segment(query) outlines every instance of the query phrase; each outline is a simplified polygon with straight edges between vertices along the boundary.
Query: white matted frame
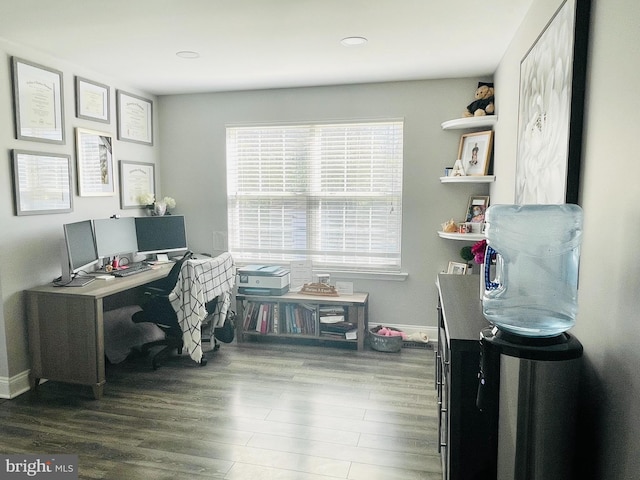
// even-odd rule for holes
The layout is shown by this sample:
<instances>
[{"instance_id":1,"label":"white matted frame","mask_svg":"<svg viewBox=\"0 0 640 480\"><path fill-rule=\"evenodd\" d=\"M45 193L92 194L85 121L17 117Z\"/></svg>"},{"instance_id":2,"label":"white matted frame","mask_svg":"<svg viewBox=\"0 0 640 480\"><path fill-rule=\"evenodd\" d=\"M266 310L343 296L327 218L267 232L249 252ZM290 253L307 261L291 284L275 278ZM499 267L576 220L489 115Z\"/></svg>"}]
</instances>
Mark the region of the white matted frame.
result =
<instances>
[{"instance_id":1,"label":"white matted frame","mask_svg":"<svg viewBox=\"0 0 640 480\"><path fill-rule=\"evenodd\" d=\"M115 193L113 167L113 142L111 134L82 128L76 128L77 169L78 191L79 196L111 196Z\"/></svg>"},{"instance_id":2,"label":"white matted frame","mask_svg":"<svg viewBox=\"0 0 640 480\"><path fill-rule=\"evenodd\" d=\"M128 141L148 145L153 145L153 101L121 90L116 90L116 97L117 121L117 134L119 140Z\"/></svg>"},{"instance_id":3,"label":"white matted frame","mask_svg":"<svg viewBox=\"0 0 640 480\"><path fill-rule=\"evenodd\" d=\"M73 197L71 183L71 159L69 155L48 153L20 150L12 150L15 208L15 214L19 216L43 214L66 213L73 211Z\"/></svg>"},{"instance_id":4,"label":"white matted frame","mask_svg":"<svg viewBox=\"0 0 640 480\"><path fill-rule=\"evenodd\" d=\"M460 141L458 157L461 161L466 175L478 175L480 176L487 175L492 151L493 131L483 131L473 133L463 134Z\"/></svg>"},{"instance_id":5,"label":"white matted frame","mask_svg":"<svg viewBox=\"0 0 640 480\"><path fill-rule=\"evenodd\" d=\"M61 71L48 68L16 57L12 57L12 71L16 138L20 140L27 140L58 144L65 144L63 86L63 75Z\"/></svg>"},{"instance_id":6,"label":"white matted frame","mask_svg":"<svg viewBox=\"0 0 640 480\"><path fill-rule=\"evenodd\" d=\"M450 274L454 274L463 275L467 273L468 265L464 263L450 261L448 265L448 268L447 273Z\"/></svg>"},{"instance_id":7,"label":"white matted frame","mask_svg":"<svg viewBox=\"0 0 640 480\"><path fill-rule=\"evenodd\" d=\"M148 163L119 160L120 180L120 193L121 209L145 208L147 205L140 202L140 197L145 194L149 193L155 196L155 167L153 163Z\"/></svg>"},{"instance_id":8,"label":"white matted frame","mask_svg":"<svg viewBox=\"0 0 640 480\"><path fill-rule=\"evenodd\" d=\"M77 76L75 77L76 109L76 117L106 123L110 123L110 87L106 85Z\"/></svg>"}]
</instances>

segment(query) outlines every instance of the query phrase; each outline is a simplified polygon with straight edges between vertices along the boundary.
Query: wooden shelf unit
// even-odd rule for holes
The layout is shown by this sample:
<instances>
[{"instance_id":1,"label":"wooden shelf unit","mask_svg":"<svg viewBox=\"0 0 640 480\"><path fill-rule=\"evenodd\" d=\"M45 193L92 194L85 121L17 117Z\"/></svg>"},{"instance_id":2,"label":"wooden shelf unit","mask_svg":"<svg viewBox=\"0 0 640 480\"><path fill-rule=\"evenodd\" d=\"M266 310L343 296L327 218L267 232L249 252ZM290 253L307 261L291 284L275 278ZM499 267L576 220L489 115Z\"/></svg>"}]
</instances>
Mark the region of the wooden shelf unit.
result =
<instances>
[{"instance_id":1,"label":"wooden shelf unit","mask_svg":"<svg viewBox=\"0 0 640 480\"><path fill-rule=\"evenodd\" d=\"M355 293L351 295L330 296L308 295L296 293L289 293L279 296L238 294L236 296L236 308L237 316L236 329L238 342L243 342L250 338L268 337L315 340L319 342L343 342L355 344L360 352L364 349L364 343L368 330L368 293ZM323 336L320 327L320 308L326 306L339 306L344 307L346 321L354 323L357 331L356 339L339 338L332 336ZM273 316L273 321L276 325L275 332L272 326L265 331L261 332L254 329L245 330L244 325L246 310L250 303L272 305L269 314ZM305 305L313 310L313 328L307 328L301 333L292 333L286 329L286 310L288 305L298 306Z\"/></svg>"}]
</instances>

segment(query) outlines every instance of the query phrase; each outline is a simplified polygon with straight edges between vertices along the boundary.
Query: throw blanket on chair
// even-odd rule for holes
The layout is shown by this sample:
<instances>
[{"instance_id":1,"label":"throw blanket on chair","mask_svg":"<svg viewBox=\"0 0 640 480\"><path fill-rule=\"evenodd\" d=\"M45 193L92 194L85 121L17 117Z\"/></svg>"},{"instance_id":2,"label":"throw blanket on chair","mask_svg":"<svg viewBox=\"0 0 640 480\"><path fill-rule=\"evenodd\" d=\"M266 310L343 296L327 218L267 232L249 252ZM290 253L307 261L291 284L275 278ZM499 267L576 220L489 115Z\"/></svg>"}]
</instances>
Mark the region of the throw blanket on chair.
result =
<instances>
[{"instance_id":1,"label":"throw blanket on chair","mask_svg":"<svg viewBox=\"0 0 640 480\"><path fill-rule=\"evenodd\" d=\"M230 253L226 252L214 258L196 259L190 259L183 264L176 286L169 298L176 313L183 332L184 348L195 362L200 363L202 358L201 331L202 323L210 313L213 314L211 328L223 325L231 302L231 292L235 282L235 267L233 259ZM205 304L219 296L215 312L207 312Z\"/></svg>"}]
</instances>

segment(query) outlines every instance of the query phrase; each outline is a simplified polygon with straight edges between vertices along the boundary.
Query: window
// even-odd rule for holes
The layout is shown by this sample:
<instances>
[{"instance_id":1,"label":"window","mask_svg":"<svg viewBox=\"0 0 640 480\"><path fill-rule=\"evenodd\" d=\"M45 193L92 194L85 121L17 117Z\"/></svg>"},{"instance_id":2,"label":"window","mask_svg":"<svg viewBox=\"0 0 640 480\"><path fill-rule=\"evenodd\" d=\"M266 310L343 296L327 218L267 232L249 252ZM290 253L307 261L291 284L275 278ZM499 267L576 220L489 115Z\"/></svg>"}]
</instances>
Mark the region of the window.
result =
<instances>
[{"instance_id":1,"label":"window","mask_svg":"<svg viewBox=\"0 0 640 480\"><path fill-rule=\"evenodd\" d=\"M352 123L237 127L227 127L227 169L229 249L238 262L261 263L274 263L311 258L315 267L362 271L399 271L401 248L403 141L403 122L396 120Z\"/></svg>"}]
</instances>

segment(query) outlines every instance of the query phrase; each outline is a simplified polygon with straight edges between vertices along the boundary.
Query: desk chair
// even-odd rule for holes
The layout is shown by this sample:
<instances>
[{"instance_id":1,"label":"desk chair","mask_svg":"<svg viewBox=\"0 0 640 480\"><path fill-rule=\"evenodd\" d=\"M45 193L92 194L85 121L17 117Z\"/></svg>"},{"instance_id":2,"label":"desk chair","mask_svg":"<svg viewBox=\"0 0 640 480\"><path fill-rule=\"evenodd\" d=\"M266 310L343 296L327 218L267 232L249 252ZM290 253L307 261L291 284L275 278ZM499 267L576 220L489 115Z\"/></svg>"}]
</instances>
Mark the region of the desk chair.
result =
<instances>
[{"instance_id":1,"label":"desk chair","mask_svg":"<svg viewBox=\"0 0 640 480\"><path fill-rule=\"evenodd\" d=\"M175 262L168 275L164 278L148 284L145 288L145 293L149 298L142 307L142 311L137 312L131 317L134 323L150 322L154 323L164 331L165 335L164 339L148 343L141 346L142 353L147 354L151 348L161 345L165 345L152 359L152 365L154 370L158 369L160 360L168 355L172 350L177 349L179 354L182 354L183 342L183 333L176 314L170 302L169 297L177 283L182 266L194 253L187 251L181 259Z\"/></svg>"}]
</instances>

